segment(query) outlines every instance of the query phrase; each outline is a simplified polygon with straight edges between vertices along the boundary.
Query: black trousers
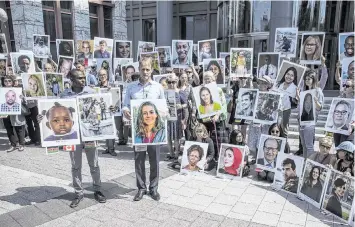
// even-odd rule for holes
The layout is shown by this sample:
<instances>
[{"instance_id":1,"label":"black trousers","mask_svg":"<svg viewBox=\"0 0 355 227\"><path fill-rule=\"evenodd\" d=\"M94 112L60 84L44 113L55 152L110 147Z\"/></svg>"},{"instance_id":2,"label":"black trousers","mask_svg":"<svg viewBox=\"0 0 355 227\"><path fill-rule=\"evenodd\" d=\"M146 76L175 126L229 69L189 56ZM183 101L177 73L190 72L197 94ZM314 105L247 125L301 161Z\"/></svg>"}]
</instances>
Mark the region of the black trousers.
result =
<instances>
[{"instance_id":1,"label":"black trousers","mask_svg":"<svg viewBox=\"0 0 355 227\"><path fill-rule=\"evenodd\" d=\"M4 127L6 128L7 134L8 137L12 146L16 147L18 144L24 146L25 144L25 125L21 126L12 126L9 116L8 117L3 119Z\"/></svg>"},{"instance_id":2,"label":"black trousers","mask_svg":"<svg viewBox=\"0 0 355 227\"><path fill-rule=\"evenodd\" d=\"M39 124L37 120L38 112L38 108L36 105L35 107L29 108L31 113L31 114L25 117L26 118L26 122L28 129L28 133L31 141L36 142L40 142L40 128Z\"/></svg>"},{"instance_id":3,"label":"black trousers","mask_svg":"<svg viewBox=\"0 0 355 227\"><path fill-rule=\"evenodd\" d=\"M138 189L140 189L147 190L146 183L145 162L146 157L146 153L148 153L150 168L150 179L149 190L152 191L156 191L158 187L159 175L159 166L160 150L160 146L149 145L148 147L147 145L147 151L134 151L135 159L135 165L136 181Z\"/></svg>"}]
</instances>

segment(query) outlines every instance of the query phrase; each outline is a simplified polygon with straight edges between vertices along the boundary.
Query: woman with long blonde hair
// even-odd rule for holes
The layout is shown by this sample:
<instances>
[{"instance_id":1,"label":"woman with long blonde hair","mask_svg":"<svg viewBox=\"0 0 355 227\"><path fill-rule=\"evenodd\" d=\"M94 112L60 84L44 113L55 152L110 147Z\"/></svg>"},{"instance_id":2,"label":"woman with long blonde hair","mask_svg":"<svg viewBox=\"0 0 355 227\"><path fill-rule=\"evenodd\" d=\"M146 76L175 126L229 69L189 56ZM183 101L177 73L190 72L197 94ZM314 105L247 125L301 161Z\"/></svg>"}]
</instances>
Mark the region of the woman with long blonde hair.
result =
<instances>
[{"instance_id":1,"label":"woman with long blonde hair","mask_svg":"<svg viewBox=\"0 0 355 227\"><path fill-rule=\"evenodd\" d=\"M319 36L315 35L313 36L308 36L304 41L301 48L301 54L300 59L303 60L316 61L320 61L321 59L322 47L322 43Z\"/></svg>"}]
</instances>

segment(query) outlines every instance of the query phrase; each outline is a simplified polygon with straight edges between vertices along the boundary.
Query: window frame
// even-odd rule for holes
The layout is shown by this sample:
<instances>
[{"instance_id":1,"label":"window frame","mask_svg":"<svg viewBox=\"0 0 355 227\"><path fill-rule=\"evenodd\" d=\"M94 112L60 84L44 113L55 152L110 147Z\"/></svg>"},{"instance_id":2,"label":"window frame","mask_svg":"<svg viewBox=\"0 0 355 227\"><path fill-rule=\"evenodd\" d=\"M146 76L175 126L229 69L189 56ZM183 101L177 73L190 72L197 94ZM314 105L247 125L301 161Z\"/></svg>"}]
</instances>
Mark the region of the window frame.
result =
<instances>
[{"instance_id":1,"label":"window frame","mask_svg":"<svg viewBox=\"0 0 355 227\"><path fill-rule=\"evenodd\" d=\"M103 0L89 0L89 8L91 3L97 7L97 14L91 14L89 10L89 21L91 17L92 18L97 19L98 29L97 27L98 33L98 37L107 38L113 39L113 12L114 4L111 3ZM106 37L105 34L105 21L110 21L111 27L111 35L110 37ZM111 17L109 18L104 18L104 7L110 7L111 9ZM91 32L91 27L90 29L90 34Z\"/></svg>"}]
</instances>

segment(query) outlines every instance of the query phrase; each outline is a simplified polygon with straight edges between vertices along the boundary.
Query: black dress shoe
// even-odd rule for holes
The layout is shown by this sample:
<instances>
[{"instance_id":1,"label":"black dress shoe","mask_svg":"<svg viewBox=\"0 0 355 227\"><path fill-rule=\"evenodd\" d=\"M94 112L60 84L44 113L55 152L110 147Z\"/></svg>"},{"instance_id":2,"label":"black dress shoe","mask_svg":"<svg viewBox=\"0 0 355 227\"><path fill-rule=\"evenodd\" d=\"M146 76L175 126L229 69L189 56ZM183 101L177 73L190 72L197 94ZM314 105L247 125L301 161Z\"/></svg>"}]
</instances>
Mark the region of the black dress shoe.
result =
<instances>
[{"instance_id":1,"label":"black dress shoe","mask_svg":"<svg viewBox=\"0 0 355 227\"><path fill-rule=\"evenodd\" d=\"M112 150L108 152L113 156L117 156L117 153L115 151Z\"/></svg>"},{"instance_id":2,"label":"black dress shoe","mask_svg":"<svg viewBox=\"0 0 355 227\"><path fill-rule=\"evenodd\" d=\"M149 194L153 200L159 201L160 199L160 195L157 191L153 190L154 191L149 191Z\"/></svg>"},{"instance_id":3,"label":"black dress shoe","mask_svg":"<svg viewBox=\"0 0 355 227\"><path fill-rule=\"evenodd\" d=\"M146 190L138 190L138 191L133 200L135 201L139 201L144 197L142 196L147 194Z\"/></svg>"},{"instance_id":4,"label":"black dress shoe","mask_svg":"<svg viewBox=\"0 0 355 227\"><path fill-rule=\"evenodd\" d=\"M100 191L96 191L94 194L94 196L95 200L96 200L100 203L106 203L106 198Z\"/></svg>"},{"instance_id":5,"label":"black dress shoe","mask_svg":"<svg viewBox=\"0 0 355 227\"><path fill-rule=\"evenodd\" d=\"M120 145L126 145L128 143L125 141L121 141L117 144Z\"/></svg>"},{"instance_id":6,"label":"black dress shoe","mask_svg":"<svg viewBox=\"0 0 355 227\"><path fill-rule=\"evenodd\" d=\"M70 207L72 208L77 207L80 202L84 197L83 195L80 195L78 196L71 202Z\"/></svg>"}]
</instances>

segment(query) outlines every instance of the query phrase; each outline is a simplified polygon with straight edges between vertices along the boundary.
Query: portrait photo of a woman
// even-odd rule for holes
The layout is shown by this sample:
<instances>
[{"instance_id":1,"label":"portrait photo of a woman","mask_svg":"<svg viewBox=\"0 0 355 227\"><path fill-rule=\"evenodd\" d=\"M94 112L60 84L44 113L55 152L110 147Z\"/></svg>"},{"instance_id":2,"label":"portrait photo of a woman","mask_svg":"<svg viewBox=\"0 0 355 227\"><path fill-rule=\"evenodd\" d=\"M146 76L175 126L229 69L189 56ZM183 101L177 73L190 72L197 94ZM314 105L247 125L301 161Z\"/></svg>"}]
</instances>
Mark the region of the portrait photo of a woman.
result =
<instances>
[{"instance_id":1,"label":"portrait photo of a woman","mask_svg":"<svg viewBox=\"0 0 355 227\"><path fill-rule=\"evenodd\" d=\"M311 93L306 93L308 94L305 94L303 102L303 107L301 117L301 121L314 121L314 111L313 102L313 98Z\"/></svg>"},{"instance_id":2,"label":"portrait photo of a woman","mask_svg":"<svg viewBox=\"0 0 355 227\"><path fill-rule=\"evenodd\" d=\"M284 94L282 100L283 108L284 110L291 109L291 99L296 97L297 85L297 71L295 67L292 66L287 68L281 79L276 83L276 87L280 92Z\"/></svg>"},{"instance_id":3,"label":"portrait photo of a woman","mask_svg":"<svg viewBox=\"0 0 355 227\"><path fill-rule=\"evenodd\" d=\"M166 122L162 118L155 104L150 101L143 102L138 108L137 115L134 124L135 130L133 134L134 144L149 144L162 143L167 142L166 135Z\"/></svg>"},{"instance_id":4,"label":"portrait photo of a woman","mask_svg":"<svg viewBox=\"0 0 355 227\"><path fill-rule=\"evenodd\" d=\"M200 171L204 169L200 167L200 166L204 167L204 163L199 166L198 163L202 160L205 155L205 153L203 147L197 144L192 144L187 150L186 154L188 162L188 164L182 163L182 169L191 172Z\"/></svg>"},{"instance_id":5,"label":"portrait photo of a woman","mask_svg":"<svg viewBox=\"0 0 355 227\"><path fill-rule=\"evenodd\" d=\"M222 69L221 68L220 64L215 60L211 60L208 64L206 71L211 71L214 75L216 79L216 83L219 84L224 84L224 74Z\"/></svg>"},{"instance_id":6,"label":"portrait photo of a woman","mask_svg":"<svg viewBox=\"0 0 355 227\"><path fill-rule=\"evenodd\" d=\"M331 194L327 203L325 209L337 216L344 219L342 209L341 202L340 202L344 195L346 190L346 183L347 183L344 179L340 178L337 178L334 182Z\"/></svg>"},{"instance_id":7,"label":"portrait photo of a woman","mask_svg":"<svg viewBox=\"0 0 355 227\"><path fill-rule=\"evenodd\" d=\"M26 97L41 97L46 96L44 87L43 83L43 79L41 74L30 74L28 77L27 82L27 86L25 87L25 91ZM23 79L24 82L25 80L25 78L21 78Z\"/></svg>"},{"instance_id":8,"label":"portrait photo of a woman","mask_svg":"<svg viewBox=\"0 0 355 227\"><path fill-rule=\"evenodd\" d=\"M200 92L199 90L200 104L198 108L200 114L208 114L216 112L221 110L221 104L213 101L212 95L210 89L207 87L201 87Z\"/></svg>"},{"instance_id":9,"label":"portrait photo of a woman","mask_svg":"<svg viewBox=\"0 0 355 227\"><path fill-rule=\"evenodd\" d=\"M304 36L303 34L303 39L304 39L301 47L300 56L301 63L311 63L315 61L320 64L321 62L322 50L322 46L323 34L316 34L308 35L307 37L306 33Z\"/></svg>"},{"instance_id":10,"label":"portrait photo of a woman","mask_svg":"<svg viewBox=\"0 0 355 227\"><path fill-rule=\"evenodd\" d=\"M243 164L243 151L241 148L233 147L228 147L226 148L222 146L221 151L221 156L219 160L219 167L218 172L224 174L226 174L234 176L240 176L242 170Z\"/></svg>"},{"instance_id":11,"label":"portrait photo of a woman","mask_svg":"<svg viewBox=\"0 0 355 227\"><path fill-rule=\"evenodd\" d=\"M305 180L303 184L301 189L301 193L302 193L311 199L318 203L319 203L322 195L323 186L323 182L322 184L320 177L322 173L321 171L321 167L314 165Z\"/></svg>"}]
</instances>

